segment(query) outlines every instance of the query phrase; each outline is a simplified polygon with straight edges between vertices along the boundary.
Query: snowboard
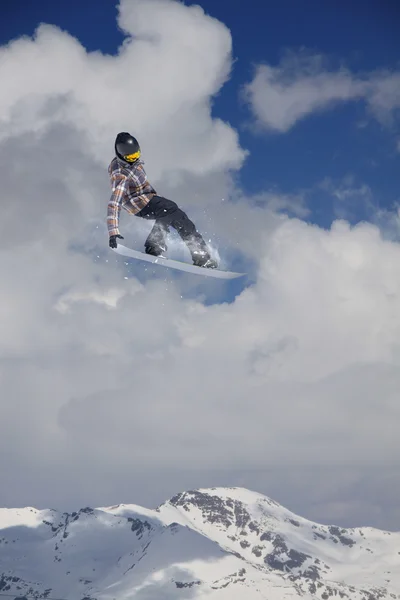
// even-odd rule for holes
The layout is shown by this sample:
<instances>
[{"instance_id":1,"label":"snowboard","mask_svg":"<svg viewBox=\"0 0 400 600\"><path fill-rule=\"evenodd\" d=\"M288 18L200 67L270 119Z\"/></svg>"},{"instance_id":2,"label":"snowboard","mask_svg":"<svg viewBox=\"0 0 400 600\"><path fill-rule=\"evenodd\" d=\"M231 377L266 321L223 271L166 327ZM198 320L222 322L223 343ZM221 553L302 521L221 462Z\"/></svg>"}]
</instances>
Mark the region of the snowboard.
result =
<instances>
[{"instance_id":1,"label":"snowboard","mask_svg":"<svg viewBox=\"0 0 400 600\"><path fill-rule=\"evenodd\" d=\"M164 256L155 256L151 255L131 249L118 243L117 248L113 248L113 251L121 255L136 259L141 260L186 272L200 275L222 279L232 279L244 276L247 274L202 267L196 266L188 263L167 258Z\"/></svg>"}]
</instances>

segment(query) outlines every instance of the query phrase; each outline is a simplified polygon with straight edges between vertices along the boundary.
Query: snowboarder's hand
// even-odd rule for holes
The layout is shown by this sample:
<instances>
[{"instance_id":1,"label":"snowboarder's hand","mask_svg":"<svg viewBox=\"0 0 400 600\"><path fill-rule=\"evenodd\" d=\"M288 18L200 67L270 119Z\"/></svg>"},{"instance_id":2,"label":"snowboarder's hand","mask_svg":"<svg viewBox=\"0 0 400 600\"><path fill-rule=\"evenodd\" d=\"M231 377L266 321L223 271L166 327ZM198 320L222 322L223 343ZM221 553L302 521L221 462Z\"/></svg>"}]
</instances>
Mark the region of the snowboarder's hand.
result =
<instances>
[{"instance_id":1,"label":"snowboarder's hand","mask_svg":"<svg viewBox=\"0 0 400 600\"><path fill-rule=\"evenodd\" d=\"M112 248L117 248L117 238L124 239L123 236L119 235L114 235L110 236L109 241L109 246Z\"/></svg>"}]
</instances>

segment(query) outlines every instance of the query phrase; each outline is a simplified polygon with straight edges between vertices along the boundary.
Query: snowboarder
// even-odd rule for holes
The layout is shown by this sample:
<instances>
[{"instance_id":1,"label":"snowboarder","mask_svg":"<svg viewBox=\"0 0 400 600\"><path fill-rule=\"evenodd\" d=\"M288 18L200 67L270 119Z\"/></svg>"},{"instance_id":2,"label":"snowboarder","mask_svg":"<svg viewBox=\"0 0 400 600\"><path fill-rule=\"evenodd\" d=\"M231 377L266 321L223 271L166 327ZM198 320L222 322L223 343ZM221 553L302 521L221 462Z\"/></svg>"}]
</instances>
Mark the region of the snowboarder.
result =
<instances>
[{"instance_id":1,"label":"snowboarder","mask_svg":"<svg viewBox=\"0 0 400 600\"><path fill-rule=\"evenodd\" d=\"M158 256L167 250L166 238L170 225L176 230L189 249L194 265L209 268L216 268L219 264L211 258L209 250L203 238L185 212L179 208L176 203L159 195L149 182L146 175L141 158L141 150L137 140L130 133L122 132L117 135L115 142L115 155L108 168L112 190L112 194L108 204L107 217L107 222L109 237L109 245L112 249L117 247L117 238L124 239L121 235L118 226L121 207L129 213L150 220L155 220L154 225L145 242L145 253Z\"/></svg>"}]
</instances>

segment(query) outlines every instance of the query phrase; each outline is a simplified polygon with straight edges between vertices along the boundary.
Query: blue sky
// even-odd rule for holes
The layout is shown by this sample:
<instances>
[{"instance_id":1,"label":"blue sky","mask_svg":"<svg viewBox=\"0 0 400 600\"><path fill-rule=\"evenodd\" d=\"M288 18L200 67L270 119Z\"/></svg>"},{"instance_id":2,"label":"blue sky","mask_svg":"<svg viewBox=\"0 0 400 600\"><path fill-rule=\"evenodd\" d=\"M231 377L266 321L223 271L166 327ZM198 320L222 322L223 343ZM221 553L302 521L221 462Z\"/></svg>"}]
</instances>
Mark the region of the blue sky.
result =
<instances>
[{"instance_id":1,"label":"blue sky","mask_svg":"<svg viewBox=\"0 0 400 600\"><path fill-rule=\"evenodd\" d=\"M203 0L199 3L185 1L187 5L200 4L206 12L222 21L231 31L235 61L231 77L214 101L213 114L227 121L239 131L241 144L251 153L241 171L239 181L247 193L254 194L270 188L285 193L306 193L306 202L312 212L305 218L327 228L336 216L346 216L351 223L371 218L371 206L390 209L399 198L400 176L400 152L396 148L399 132L394 126L386 127L365 115L363 101L341 104L328 111L310 115L283 134L274 132L255 132L248 127L251 117L248 106L241 100L240 89L253 78L255 64L266 63L276 67L286 51L297 53L301 50L326 56L333 71L343 64L356 75L371 72L377 69L396 69L400 56L398 29L400 10L393 1L375 1L367 3L357 0L350 4L344 1L288 0L267 4L254 0L246 2L235 0ZM114 54L124 39L116 24L117 8L113 2L101 0L71 1L63 3L40 0L34 3L18 0L10 4L0 23L0 43L25 34L32 35L39 22L52 23L76 36L87 49ZM353 195L353 200L345 206L334 198L331 192L344 178L351 176L353 189L369 186L372 195L368 209L363 193ZM321 190L317 185L326 178L332 178L332 190Z\"/></svg>"}]
</instances>

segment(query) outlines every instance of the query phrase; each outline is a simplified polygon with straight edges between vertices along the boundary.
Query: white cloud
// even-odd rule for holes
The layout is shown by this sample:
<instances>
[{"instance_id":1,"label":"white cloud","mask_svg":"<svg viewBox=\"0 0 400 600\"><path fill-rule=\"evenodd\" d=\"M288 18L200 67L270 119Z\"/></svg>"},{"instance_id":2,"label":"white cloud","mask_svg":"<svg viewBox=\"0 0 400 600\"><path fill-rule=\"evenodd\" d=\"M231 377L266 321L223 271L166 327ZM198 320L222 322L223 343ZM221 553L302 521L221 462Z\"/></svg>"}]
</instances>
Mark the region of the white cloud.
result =
<instances>
[{"instance_id":1,"label":"white cloud","mask_svg":"<svg viewBox=\"0 0 400 600\"><path fill-rule=\"evenodd\" d=\"M363 214L365 220L375 225L378 229L383 239L399 242L400 238L400 213L399 202L395 199L390 203L386 203L386 206L382 206L381 200L378 194L374 193L370 186L364 183L357 182L355 177L350 174L340 180L334 180L330 178L326 178L314 187L312 191L316 193L320 190L329 194L333 201L332 208L336 219L341 219L351 221L360 221Z\"/></svg>"},{"instance_id":2,"label":"white cloud","mask_svg":"<svg viewBox=\"0 0 400 600\"><path fill-rule=\"evenodd\" d=\"M250 106L257 123L260 127L283 133L289 130L300 120L312 114L329 110L342 103L359 100L363 100L374 117L383 123L390 124L396 110L400 108L400 73L380 71L358 75L343 67L336 70L327 68L323 56L296 56L291 54L275 67L265 64L257 65L253 80L243 88L244 96Z\"/></svg>"},{"instance_id":3,"label":"white cloud","mask_svg":"<svg viewBox=\"0 0 400 600\"><path fill-rule=\"evenodd\" d=\"M366 100L370 109L378 120L384 123L391 124L395 115L397 115L400 108L400 72L385 72L372 73L369 79L366 94Z\"/></svg>"},{"instance_id":4,"label":"white cloud","mask_svg":"<svg viewBox=\"0 0 400 600\"><path fill-rule=\"evenodd\" d=\"M87 53L78 41L55 27L44 24L38 28L35 39L22 38L1 49L0 76L8 83L1 96L0 103L3 124L0 140L29 131L44 132L49 125L63 123L81 131L84 153L104 165L109 159L115 131L130 129L137 135L152 165L153 176L158 179L171 168L200 174L240 165L245 153L239 148L236 132L221 120L210 120L210 101L229 75L231 60L231 36L225 25L208 16L198 7L189 8L172 0L125 0L121 2L119 25L129 35L118 57L104 56L97 52Z\"/></svg>"},{"instance_id":5,"label":"white cloud","mask_svg":"<svg viewBox=\"0 0 400 600\"><path fill-rule=\"evenodd\" d=\"M0 454L8 457L1 484L13 504L53 505L59 498L79 499L81 485L99 506L110 493L117 500L135 501L137 471L154 473L173 465L176 472L243 469L273 465L329 465L389 463L399 454L397 391L399 387L399 245L381 239L376 228L368 224L352 229L340 221L329 232L274 212L285 205L299 216L305 215L301 199L264 194L249 204L239 197L230 202L235 183L228 171L240 167L244 154L233 129L210 117L210 101L228 75L231 63L229 31L198 8L163 0L123 0L119 25L130 34L118 57L89 54L67 34L43 25L35 40L20 40L1 50L0 80L7 81L1 100L0 166L2 217L0 224L1 313L0 366L1 385ZM221 253L226 258L235 246L254 262L253 283L232 302L207 306L202 297L189 300L186 286L202 284L201 292L217 295L218 283L174 278L167 272L146 272L137 264L136 277L124 280L125 268L107 248L105 213L109 190L105 168L112 155L114 135L120 129L137 131L162 194L165 171L173 169L165 188L177 198L187 198L189 212L218 232ZM134 218L125 218L123 230L129 245L139 246L147 225Z\"/></svg>"}]
</instances>

